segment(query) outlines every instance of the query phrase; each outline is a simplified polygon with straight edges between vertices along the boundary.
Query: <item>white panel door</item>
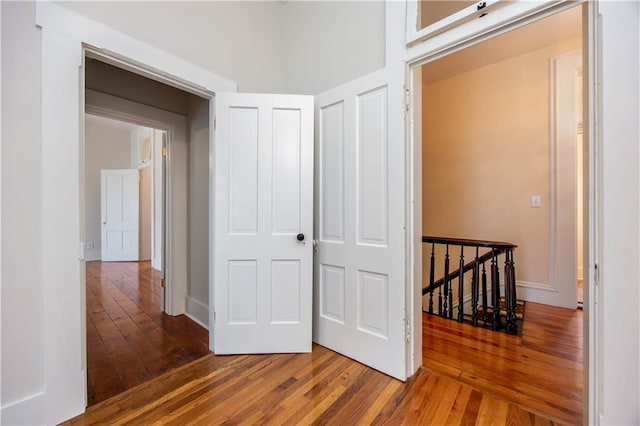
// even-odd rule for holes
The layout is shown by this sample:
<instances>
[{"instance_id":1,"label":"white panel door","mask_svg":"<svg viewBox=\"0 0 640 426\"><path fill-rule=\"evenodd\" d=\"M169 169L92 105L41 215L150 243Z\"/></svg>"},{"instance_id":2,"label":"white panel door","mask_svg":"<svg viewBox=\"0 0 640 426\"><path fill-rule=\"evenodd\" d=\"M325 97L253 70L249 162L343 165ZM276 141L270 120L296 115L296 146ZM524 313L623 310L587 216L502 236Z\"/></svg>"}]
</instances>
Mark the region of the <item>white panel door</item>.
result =
<instances>
[{"instance_id":1,"label":"white panel door","mask_svg":"<svg viewBox=\"0 0 640 426\"><path fill-rule=\"evenodd\" d=\"M119 170L101 170L101 212L102 218L101 251L102 261L137 261L139 257L139 181L138 169L123 169Z\"/></svg>"},{"instance_id":2,"label":"white panel door","mask_svg":"<svg viewBox=\"0 0 640 426\"><path fill-rule=\"evenodd\" d=\"M312 315L313 197L313 97L306 96L217 93L216 97L215 170L215 298L215 352L219 354L242 353L311 352Z\"/></svg>"},{"instance_id":3,"label":"white panel door","mask_svg":"<svg viewBox=\"0 0 640 426\"><path fill-rule=\"evenodd\" d=\"M404 248L404 143L402 137L389 137L402 134L402 86L389 84L389 71L384 69L316 96L316 218L315 229L318 245L315 261L314 341L401 380L406 378Z\"/></svg>"}]
</instances>

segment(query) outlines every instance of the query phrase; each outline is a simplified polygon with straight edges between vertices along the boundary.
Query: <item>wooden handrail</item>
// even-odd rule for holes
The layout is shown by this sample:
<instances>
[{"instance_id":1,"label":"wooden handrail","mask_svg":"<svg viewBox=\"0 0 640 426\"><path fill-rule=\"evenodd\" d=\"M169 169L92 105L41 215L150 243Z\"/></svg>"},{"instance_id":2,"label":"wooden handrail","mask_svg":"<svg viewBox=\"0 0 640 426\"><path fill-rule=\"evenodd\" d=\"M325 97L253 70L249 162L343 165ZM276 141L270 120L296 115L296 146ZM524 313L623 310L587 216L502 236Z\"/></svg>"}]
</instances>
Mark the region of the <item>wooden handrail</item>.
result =
<instances>
[{"instance_id":1,"label":"wooden handrail","mask_svg":"<svg viewBox=\"0 0 640 426\"><path fill-rule=\"evenodd\" d=\"M517 247L515 244L507 242L488 241L484 240L466 239L444 237L422 236L422 242L425 243L445 244L457 246L483 247L488 248L513 249Z\"/></svg>"}]
</instances>

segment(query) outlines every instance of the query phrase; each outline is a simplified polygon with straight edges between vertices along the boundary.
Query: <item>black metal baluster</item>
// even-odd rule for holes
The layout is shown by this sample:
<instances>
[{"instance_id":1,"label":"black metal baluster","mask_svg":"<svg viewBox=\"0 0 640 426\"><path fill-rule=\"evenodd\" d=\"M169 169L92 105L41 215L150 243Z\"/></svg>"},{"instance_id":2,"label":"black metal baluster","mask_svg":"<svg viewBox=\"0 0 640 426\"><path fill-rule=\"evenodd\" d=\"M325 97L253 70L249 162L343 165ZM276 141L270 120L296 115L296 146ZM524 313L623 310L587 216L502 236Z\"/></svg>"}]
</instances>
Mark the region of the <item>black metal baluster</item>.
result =
<instances>
[{"instance_id":1,"label":"black metal baluster","mask_svg":"<svg viewBox=\"0 0 640 426\"><path fill-rule=\"evenodd\" d=\"M434 287L433 289L434 283L434 274L435 260L434 243L432 243L432 246L430 262L430 270L429 283L430 289L429 310L429 314L433 314L433 297Z\"/></svg>"},{"instance_id":2,"label":"black metal baluster","mask_svg":"<svg viewBox=\"0 0 640 426\"><path fill-rule=\"evenodd\" d=\"M453 283L452 283L449 275L449 271L447 271L447 275L448 279L447 282L447 286L449 291L449 295L447 299L449 300L449 314L446 318L453 319Z\"/></svg>"},{"instance_id":3,"label":"black metal baluster","mask_svg":"<svg viewBox=\"0 0 640 426\"><path fill-rule=\"evenodd\" d=\"M446 244L446 248L444 268L444 303L441 307L445 311L440 310L440 315L445 318L447 317L448 309L448 303L451 303L448 297L449 287L450 286L449 279L449 268L450 264L449 253L449 246L450 245Z\"/></svg>"},{"instance_id":4,"label":"black metal baluster","mask_svg":"<svg viewBox=\"0 0 640 426\"><path fill-rule=\"evenodd\" d=\"M463 306L464 302L463 303L464 281L464 246L461 246L460 249L459 275L458 292L458 322L463 322L464 316L463 310Z\"/></svg>"},{"instance_id":5,"label":"black metal baluster","mask_svg":"<svg viewBox=\"0 0 640 426\"><path fill-rule=\"evenodd\" d=\"M477 311L478 309L478 305L479 281L479 274L478 251L478 247L476 247L475 261L472 272L472 286L471 290L472 296L471 302L472 318L472 322L473 326L478 326L478 315Z\"/></svg>"},{"instance_id":6,"label":"black metal baluster","mask_svg":"<svg viewBox=\"0 0 640 426\"><path fill-rule=\"evenodd\" d=\"M516 334L517 328L515 310L516 301L515 292L515 270L513 258L513 251L508 249L506 253L505 274L505 283L508 287L508 291L505 287L506 320L507 332Z\"/></svg>"},{"instance_id":7,"label":"black metal baluster","mask_svg":"<svg viewBox=\"0 0 640 426\"><path fill-rule=\"evenodd\" d=\"M491 272L492 300L493 310L492 308L493 330L496 331L502 328L500 312L500 282L498 260L498 254L496 249L492 249Z\"/></svg>"},{"instance_id":8,"label":"black metal baluster","mask_svg":"<svg viewBox=\"0 0 640 426\"><path fill-rule=\"evenodd\" d=\"M514 252L512 249L511 254L511 281L513 286L512 289L513 290L512 295L513 319L513 325L514 333L517 333L517 324L516 320L517 320L516 314L517 300L517 285L515 269Z\"/></svg>"},{"instance_id":9,"label":"black metal baluster","mask_svg":"<svg viewBox=\"0 0 640 426\"><path fill-rule=\"evenodd\" d=\"M515 244L466 239L423 236L422 243L431 244L429 283L423 289L423 295L429 294L428 309L425 305L425 312L461 322L468 321L475 326L490 326L495 330L503 330L512 334L518 332L518 322L514 254ZM436 257L435 244L445 245L444 269L442 277L436 276ZM460 246L459 261L459 268L451 272L451 261L454 254L449 252L450 246ZM465 275L470 270L472 274L470 278L471 292L469 299L471 307L467 310L465 306L467 299L465 295L466 288ZM475 248L475 256L465 264L465 247ZM458 280L457 299L458 309L454 315L454 279ZM501 280L502 258L505 254L504 265L504 289ZM480 248L491 250L480 255Z\"/></svg>"},{"instance_id":10,"label":"black metal baluster","mask_svg":"<svg viewBox=\"0 0 640 426\"><path fill-rule=\"evenodd\" d=\"M487 309L488 309L487 302L487 279L485 265L486 261L482 261L482 300L483 318L483 322L485 326L488 320L488 316Z\"/></svg>"}]
</instances>

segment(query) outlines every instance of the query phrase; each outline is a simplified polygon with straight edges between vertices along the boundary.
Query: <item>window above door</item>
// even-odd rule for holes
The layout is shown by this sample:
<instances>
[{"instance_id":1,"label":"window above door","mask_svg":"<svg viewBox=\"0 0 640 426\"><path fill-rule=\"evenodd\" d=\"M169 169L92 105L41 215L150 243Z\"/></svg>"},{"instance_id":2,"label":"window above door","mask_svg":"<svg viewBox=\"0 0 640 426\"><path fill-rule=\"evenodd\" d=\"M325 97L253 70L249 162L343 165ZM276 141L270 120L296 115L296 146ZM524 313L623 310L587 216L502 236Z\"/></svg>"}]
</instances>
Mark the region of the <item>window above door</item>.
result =
<instances>
[{"instance_id":1,"label":"window above door","mask_svg":"<svg viewBox=\"0 0 640 426\"><path fill-rule=\"evenodd\" d=\"M459 32L467 34L472 33L479 36L489 31L499 28L508 22L513 22L514 16L524 20L533 15L551 9L570 3L572 6L581 1L571 2L564 0L521 1L517 0L480 0L476 1L460 0L406 0L407 4L406 23L406 45L411 46L416 46L428 40L430 41L436 37L449 40L454 32ZM443 44L437 42L433 44Z\"/></svg>"}]
</instances>

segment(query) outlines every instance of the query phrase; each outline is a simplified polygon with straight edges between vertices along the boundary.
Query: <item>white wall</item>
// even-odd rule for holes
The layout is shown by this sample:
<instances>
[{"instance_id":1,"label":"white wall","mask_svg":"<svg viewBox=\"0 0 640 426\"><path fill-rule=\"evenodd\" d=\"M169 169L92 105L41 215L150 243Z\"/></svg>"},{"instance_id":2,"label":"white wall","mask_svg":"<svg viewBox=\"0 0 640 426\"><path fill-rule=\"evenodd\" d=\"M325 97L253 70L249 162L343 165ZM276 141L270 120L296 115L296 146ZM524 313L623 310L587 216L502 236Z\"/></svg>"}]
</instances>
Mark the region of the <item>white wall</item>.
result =
<instances>
[{"instance_id":1,"label":"white wall","mask_svg":"<svg viewBox=\"0 0 640 426\"><path fill-rule=\"evenodd\" d=\"M289 1L282 4L282 44L285 80L284 87L287 93L302 94L317 94L371 72L385 66L385 6L383 1Z\"/></svg>"},{"instance_id":2,"label":"white wall","mask_svg":"<svg viewBox=\"0 0 640 426\"><path fill-rule=\"evenodd\" d=\"M44 406L44 356L42 264L42 204L41 91L41 43L40 34L33 24L35 9L33 3L2 2L2 23L2 150L1 168L2 178L2 257L1 362L2 413L0 423L11 424L19 420L36 422ZM7 408L28 398L32 403L25 412L16 414L32 417L14 417L15 410Z\"/></svg>"},{"instance_id":3,"label":"white wall","mask_svg":"<svg viewBox=\"0 0 640 426\"><path fill-rule=\"evenodd\" d=\"M385 18L384 1L235 1L193 2L186 5L181 2L86 2L58 2L63 6L178 56L235 81L239 91L305 94L316 94L383 67L385 58ZM188 22L189 31L184 31L183 22Z\"/></svg>"},{"instance_id":4,"label":"white wall","mask_svg":"<svg viewBox=\"0 0 640 426\"><path fill-rule=\"evenodd\" d=\"M89 115L85 115L85 122L85 245L91 242L95 245L93 249L86 248L84 257L88 260L97 260L101 258L101 169L126 169L131 168L130 137L131 130L109 120Z\"/></svg>"},{"instance_id":5,"label":"white wall","mask_svg":"<svg viewBox=\"0 0 640 426\"><path fill-rule=\"evenodd\" d=\"M600 219L601 229L600 241L601 259L600 269L599 312L601 320L598 332L601 351L599 364L602 390L601 424L640 424L640 323L638 315L640 303L640 231L639 227L640 213L640 131L639 127L640 107L639 77L640 71L640 3L633 1L619 2L601 2L599 6L602 16L602 100L600 161L602 190Z\"/></svg>"},{"instance_id":6,"label":"white wall","mask_svg":"<svg viewBox=\"0 0 640 426\"><path fill-rule=\"evenodd\" d=\"M279 42L281 1L243 1L237 2L225 1L191 2L168 1L164 2L59 2L63 6L140 40L177 56L236 82L240 91L263 92L280 92L284 91L283 52Z\"/></svg>"},{"instance_id":7,"label":"white wall","mask_svg":"<svg viewBox=\"0 0 640 426\"><path fill-rule=\"evenodd\" d=\"M187 302L187 314L204 325L208 325L209 277L209 252L208 247L209 239L209 101L190 94L188 106L189 161L189 274Z\"/></svg>"}]
</instances>

